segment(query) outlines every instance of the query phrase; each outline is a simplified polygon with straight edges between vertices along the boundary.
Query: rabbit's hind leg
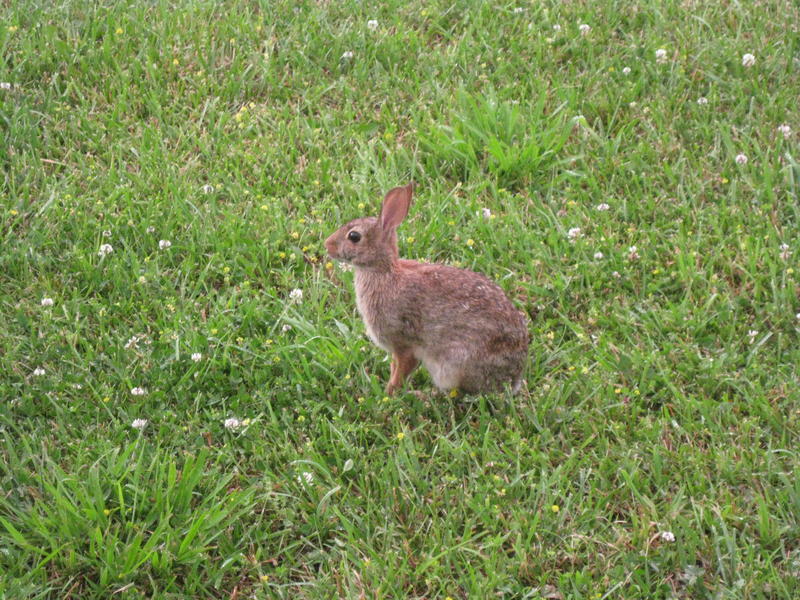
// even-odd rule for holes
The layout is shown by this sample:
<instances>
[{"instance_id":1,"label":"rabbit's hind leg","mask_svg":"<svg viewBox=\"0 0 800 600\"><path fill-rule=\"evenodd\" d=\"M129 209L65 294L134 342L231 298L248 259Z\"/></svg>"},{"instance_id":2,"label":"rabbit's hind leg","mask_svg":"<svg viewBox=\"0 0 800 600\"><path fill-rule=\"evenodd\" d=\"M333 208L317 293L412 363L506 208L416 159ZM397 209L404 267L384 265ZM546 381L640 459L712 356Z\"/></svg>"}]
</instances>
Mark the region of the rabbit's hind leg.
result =
<instances>
[{"instance_id":1,"label":"rabbit's hind leg","mask_svg":"<svg viewBox=\"0 0 800 600\"><path fill-rule=\"evenodd\" d=\"M466 354L461 347L452 347L436 353L429 353L421 355L422 363L429 372L435 386L443 393L450 393L454 390L460 390L464 381L468 376L465 362Z\"/></svg>"}]
</instances>

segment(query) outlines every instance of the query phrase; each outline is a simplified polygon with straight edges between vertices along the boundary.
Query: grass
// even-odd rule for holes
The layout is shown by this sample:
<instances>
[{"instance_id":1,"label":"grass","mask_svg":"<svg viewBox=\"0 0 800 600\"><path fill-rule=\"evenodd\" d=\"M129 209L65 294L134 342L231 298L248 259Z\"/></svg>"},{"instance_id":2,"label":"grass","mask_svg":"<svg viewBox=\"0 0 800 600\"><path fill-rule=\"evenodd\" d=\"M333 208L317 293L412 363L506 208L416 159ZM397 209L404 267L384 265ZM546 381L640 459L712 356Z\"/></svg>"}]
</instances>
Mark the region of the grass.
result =
<instances>
[{"instance_id":1,"label":"grass","mask_svg":"<svg viewBox=\"0 0 800 600\"><path fill-rule=\"evenodd\" d=\"M359 2L43 2L23 0L0 9L0 124L3 179L0 213L0 598L502 598L517 599L800 598L800 453L798 229L800 178L797 6L786 0L747 3L655 2L388 2L374 8ZM321 241L343 221L377 211L383 191L414 178L419 194L400 235L401 255L474 268L496 279L531 317L532 342L525 393L461 399L382 395L389 362L365 337L355 308L351 273L327 261ZM428 374L418 372L411 386L430 392Z\"/></svg>"}]
</instances>

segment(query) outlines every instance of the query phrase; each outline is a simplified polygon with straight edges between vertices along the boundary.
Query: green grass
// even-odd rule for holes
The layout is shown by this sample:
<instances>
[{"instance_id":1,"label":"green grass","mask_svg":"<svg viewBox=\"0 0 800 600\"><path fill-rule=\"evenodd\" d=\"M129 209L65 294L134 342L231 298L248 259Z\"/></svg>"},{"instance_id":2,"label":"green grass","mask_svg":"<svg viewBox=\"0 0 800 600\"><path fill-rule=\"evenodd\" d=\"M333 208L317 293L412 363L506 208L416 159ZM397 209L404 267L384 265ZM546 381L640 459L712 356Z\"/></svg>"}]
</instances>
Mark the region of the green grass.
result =
<instances>
[{"instance_id":1,"label":"green grass","mask_svg":"<svg viewBox=\"0 0 800 600\"><path fill-rule=\"evenodd\" d=\"M795 599L800 597L800 319L799 159L800 9L790 0L743 3L629 1L484 3L462 0L370 5L359 2L45 2L21 0L0 9L0 103L0 362L0 598L220 598ZM383 397L389 362L366 338L355 308L351 273L329 263L321 241L345 220L377 212L383 191L413 179L419 183L417 199L400 231L401 255L473 268L493 277L532 318L527 388L519 397ZM430 378L421 370L410 385L431 392Z\"/></svg>"}]
</instances>

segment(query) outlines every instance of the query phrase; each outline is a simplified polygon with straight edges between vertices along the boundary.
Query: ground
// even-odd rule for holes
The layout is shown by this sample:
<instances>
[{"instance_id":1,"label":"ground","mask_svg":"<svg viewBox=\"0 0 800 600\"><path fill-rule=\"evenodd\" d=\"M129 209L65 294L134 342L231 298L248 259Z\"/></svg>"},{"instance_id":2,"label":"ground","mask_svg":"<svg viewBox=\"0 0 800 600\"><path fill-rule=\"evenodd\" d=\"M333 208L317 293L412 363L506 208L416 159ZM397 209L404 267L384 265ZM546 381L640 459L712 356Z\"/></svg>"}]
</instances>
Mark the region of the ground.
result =
<instances>
[{"instance_id":1,"label":"ground","mask_svg":"<svg viewBox=\"0 0 800 600\"><path fill-rule=\"evenodd\" d=\"M0 398L0 598L326 598L791 599L800 597L800 450L798 241L800 12L795 2L546 1L318 2L81 2L20 0L0 6L0 166ZM414 206L399 231L401 256L472 268L496 280L531 318L531 352L522 395L438 398L421 370L406 393L383 397L390 364L363 334L349 273L325 257L322 241L344 221L377 212L383 192L413 179L419 184Z\"/></svg>"}]
</instances>

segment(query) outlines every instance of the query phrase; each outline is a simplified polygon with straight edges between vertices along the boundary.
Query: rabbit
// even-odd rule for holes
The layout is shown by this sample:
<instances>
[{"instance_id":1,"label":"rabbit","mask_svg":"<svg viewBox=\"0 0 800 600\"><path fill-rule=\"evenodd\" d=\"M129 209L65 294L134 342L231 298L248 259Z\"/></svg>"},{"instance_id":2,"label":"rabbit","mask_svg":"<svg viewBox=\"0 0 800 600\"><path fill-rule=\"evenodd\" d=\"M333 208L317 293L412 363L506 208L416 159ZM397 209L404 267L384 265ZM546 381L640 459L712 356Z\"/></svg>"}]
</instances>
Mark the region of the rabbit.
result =
<instances>
[{"instance_id":1,"label":"rabbit","mask_svg":"<svg viewBox=\"0 0 800 600\"><path fill-rule=\"evenodd\" d=\"M429 372L434 384L440 391L473 394L500 391L508 385L515 395L520 389L529 343L526 316L515 308L501 288L482 274L441 264L428 264L399 258L396 229L407 215L412 201L414 183L390 190L385 196L379 216L354 219L339 229L324 242L330 258L348 263L354 267L356 302L370 340L392 355L390 377L385 390L390 395L402 387L404 379L421 363Z\"/></svg>"}]
</instances>

